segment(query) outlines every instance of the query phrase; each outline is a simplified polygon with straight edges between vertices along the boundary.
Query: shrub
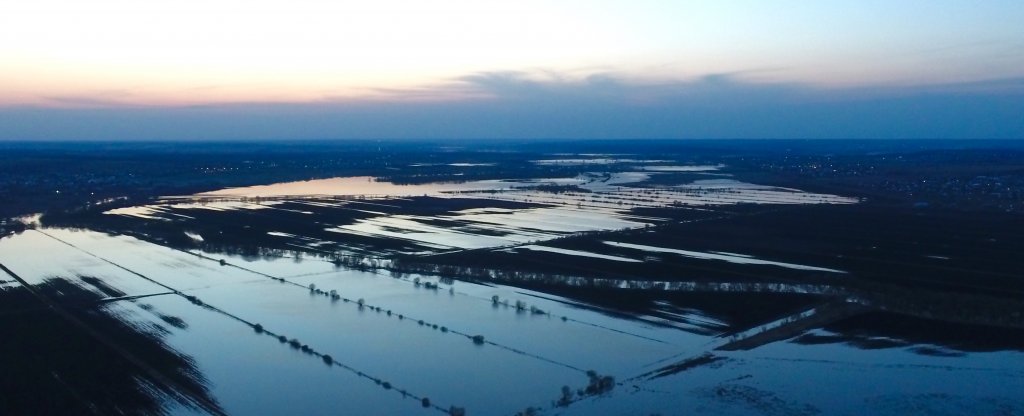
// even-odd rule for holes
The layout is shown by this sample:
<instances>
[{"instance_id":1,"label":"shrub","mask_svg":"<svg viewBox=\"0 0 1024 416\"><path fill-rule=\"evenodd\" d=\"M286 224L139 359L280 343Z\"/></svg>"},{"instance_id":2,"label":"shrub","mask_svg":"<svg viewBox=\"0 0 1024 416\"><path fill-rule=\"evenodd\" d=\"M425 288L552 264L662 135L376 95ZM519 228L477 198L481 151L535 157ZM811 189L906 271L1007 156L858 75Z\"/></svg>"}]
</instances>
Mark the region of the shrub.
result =
<instances>
[{"instance_id":1,"label":"shrub","mask_svg":"<svg viewBox=\"0 0 1024 416\"><path fill-rule=\"evenodd\" d=\"M524 410L523 411L516 414L518 416L535 416L537 411L534 407L529 407Z\"/></svg>"},{"instance_id":2,"label":"shrub","mask_svg":"<svg viewBox=\"0 0 1024 416\"><path fill-rule=\"evenodd\" d=\"M558 402L558 406L568 406L572 401L574 397L574 394L572 390L569 386L563 386L561 390L562 395Z\"/></svg>"},{"instance_id":3,"label":"shrub","mask_svg":"<svg viewBox=\"0 0 1024 416\"><path fill-rule=\"evenodd\" d=\"M586 372L590 380L590 381L585 390L586 394L601 394L609 391L613 389L615 384L614 378L611 376L602 376L591 370Z\"/></svg>"}]
</instances>

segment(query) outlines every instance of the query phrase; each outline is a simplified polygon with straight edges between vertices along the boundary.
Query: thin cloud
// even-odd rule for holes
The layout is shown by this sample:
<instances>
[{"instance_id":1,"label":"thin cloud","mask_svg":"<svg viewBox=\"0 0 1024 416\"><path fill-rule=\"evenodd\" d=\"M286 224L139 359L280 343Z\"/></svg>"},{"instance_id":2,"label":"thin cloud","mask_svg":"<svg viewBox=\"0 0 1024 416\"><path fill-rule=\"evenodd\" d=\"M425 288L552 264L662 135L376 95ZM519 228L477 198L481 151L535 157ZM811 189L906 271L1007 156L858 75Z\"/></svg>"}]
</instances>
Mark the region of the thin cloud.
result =
<instances>
[{"instance_id":1,"label":"thin cloud","mask_svg":"<svg viewBox=\"0 0 1024 416\"><path fill-rule=\"evenodd\" d=\"M131 106L129 102L131 98L136 97L136 93L132 90L124 89L119 89L115 90L98 90L76 95L58 95L41 97L44 102L61 106L80 107L120 107Z\"/></svg>"},{"instance_id":2,"label":"thin cloud","mask_svg":"<svg viewBox=\"0 0 1024 416\"><path fill-rule=\"evenodd\" d=\"M632 80L615 73L555 75L546 72L496 71L470 73L438 84L415 89L378 89L360 99L340 97L302 103L247 103L182 107L20 108L0 108L0 139L311 139L334 138L432 139L451 138L1024 138L1024 77L907 87L826 89L803 84L748 81L748 72L717 73L684 80L652 81Z\"/></svg>"}]
</instances>

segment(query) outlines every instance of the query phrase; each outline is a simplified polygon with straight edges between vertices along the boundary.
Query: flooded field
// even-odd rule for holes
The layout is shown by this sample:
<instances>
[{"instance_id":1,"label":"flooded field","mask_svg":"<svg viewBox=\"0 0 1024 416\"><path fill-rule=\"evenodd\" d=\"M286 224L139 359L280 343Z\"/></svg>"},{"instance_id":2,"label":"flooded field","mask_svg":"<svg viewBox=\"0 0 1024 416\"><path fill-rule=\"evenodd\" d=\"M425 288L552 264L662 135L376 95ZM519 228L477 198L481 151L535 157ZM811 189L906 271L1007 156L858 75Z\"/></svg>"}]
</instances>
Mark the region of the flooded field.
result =
<instances>
[{"instance_id":1,"label":"flooded field","mask_svg":"<svg viewBox=\"0 0 1024 416\"><path fill-rule=\"evenodd\" d=\"M1024 414L1024 337L1017 303L979 291L976 297L957 298L950 317L904 300L900 291L848 264L851 255L874 261L868 247L828 245L777 232L762 245L722 237L734 230L717 224L761 220L784 226L787 213L802 217L864 203L861 196L817 193L702 174L732 175L725 164L685 165L672 160L581 155L531 160L536 166L569 165L594 169L574 176L536 179L497 179L399 184L367 175L232 188L163 198L147 204L99 208L43 219L26 230L0 238L0 296L4 320L27 316L70 319L65 333L32 333L39 344L59 343L63 335L87 344L114 345L104 358L126 372L109 376L137 396L131 403L118 403L83 375L68 370L42 382L48 394L104 411L120 405L127 413L188 414L402 414L501 415L688 414L692 413L794 415L829 414ZM947 251L924 246L919 268L950 259ZM450 162L435 165L458 168L496 168L498 163ZM1002 321L987 314L995 303L1012 314ZM799 244L819 246L819 251L786 249ZM28 409L31 404L10 402L5 408Z\"/></svg>"},{"instance_id":2,"label":"flooded field","mask_svg":"<svg viewBox=\"0 0 1024 416\"><path fill-rule=\"evenodd\" d=\"M172 222L185 230L191 222L202 222L215 213L238 216L290 215L296 220L275 224L266 234L319 250L338 249L357 252L364 246L345 246L334 242L340 238L323 232L354 236L340 240L390 241L410 249L403 253L419 253L512 246L559 238L573 233L641 228L669 220L663 217L639 215L632 211L639 208L708 207L742 204L849 204L858 202L853 198L758 185L731 180L699 180L683 185L663 187L644 186L650 174L638 172L594 173L566 178L523 180L496 180L398 185L371 177L354 177L295 182L204 192L191 197L169 197L159 204L108 210L103 214ZM301 234L287 228L298 221L321 224L315 235ZM422 206L450 205L454 208L427 215L416 215Z\"/></svg>"}]
</instances>

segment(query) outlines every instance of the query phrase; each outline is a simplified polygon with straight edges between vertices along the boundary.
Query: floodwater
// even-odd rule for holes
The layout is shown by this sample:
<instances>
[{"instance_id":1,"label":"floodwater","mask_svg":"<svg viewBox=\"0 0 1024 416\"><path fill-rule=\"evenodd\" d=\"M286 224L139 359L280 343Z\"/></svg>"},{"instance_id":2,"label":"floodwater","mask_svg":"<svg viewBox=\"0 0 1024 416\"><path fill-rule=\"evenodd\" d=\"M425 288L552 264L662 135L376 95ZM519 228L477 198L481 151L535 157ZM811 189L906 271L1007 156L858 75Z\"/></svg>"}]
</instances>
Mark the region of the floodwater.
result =
<instances>
[{"instance_id":1,"label":"floodwater","mask_svg":"<svg viewBox=\"0 0 1024 416\"><path fill-rule=\"evenodd\" d=\"M392 414L431 413L415 397L428 397L433 405L466 407L473 414L510 414L530 406L544 408L559 397L562 385L580 388L587 384L587 369L646 386L619 399L584 400L566 409L551 409L553 414L611 414L688 409L740 415L769 408L801 413L895 413L917 406L973 406L969 412L984 414L986 409L1022 409L1016 392L1024 388L1024 354L1013 352L926 355L913 353L910 347L866 350L840 344L810 345L782 342L747 352L715 352L724 362L649 381L637 377L678 360L705 353L720 340L712 336L604 313L560 297L503 286L440 281L432 277L411 275L397 278L382 274L345 269L317 259L246 260L239 257L183 252L127 237L84 231L41 229L0 240L0 261L33 285L55 277L101 276L106 285L135 298L112 299L100 306L137 327L161 326L163 343L194 361L219 404L230 414L285 413L322 414L344 409L346 413ZM252 329L257 322L266 331L295 340L319 354L330 354L336 365ZM168 402L172 414L193 414L196 409ZM964 390L961 379L977 374L983 383ZM160 317L175 317L180 325L168 325ZM468 337L481 334L485 342L479 346ZM188 295L201 300L203 307L187 300ZM326 294L337 290L339 300ZM310 292L310 284L324 293Z\"/></svg>"},{"instance_id":2,"label":"floodwater","mask_svg":"<svg viewBox=\"0 0 1024 416\"><path fill-rule=\"evenodd\" d=\"M606 165L622 163L656 163L673 162L670 160L664 160L620 158L595 157L591 158L575 158L553 159L541 159L530 161L538 165L566 165L570 166L579 165Z\"/></svg>"},{"instance_id":3,"label":"floodwater","mask_svg":"<svg viewBox=\"0 0 1024 416\"><path fill-rule=\"evenodd\" d=\"M719 170L725 167L725 165L717 164L719 165L657 165L641 166L637 168L642 171L659 172L706 172Z\"/></svg>"},{"instance_id":4,"label":"floodwater","mask_svg":"<svg viewBox=\"0 0 1024 416\"><path fill-rule=\"evenodd\" d=\"M625 374L642 370L644 365L673 354L682 345L698 346L705 337L673 329L618 319L553 298L502 286L438 283L439 289L429 289L411 280L345 269L312 259L296 263L290 259L249 262L236 258L225 258L229 265L221 266L218 258L202 257L130 238L85 231L43 229L0 240L0 261L32 284L56 277L102 276L107 285L136 298L111 301L103 305L137 327L160 323L158 315L181 318L182 327L167 327L166 344L195 360L210 382L214 394L229 412L276 409L271 413L286 413L299 408L315 414L320 406L374 414L390 408L401 414L421 408L419 403L377 385L375 381L358 375L358 371L439 404L465 406L477 414L505 414L556 399L562 386L584 387L587 369L604 374ZM261 324L265 330L296 339L357 372L334 368L267 335L257 333L241 321ZM296 407L290 399L267 403L268 397L308 397L318 406ZM310 283L325 291L336 290L344 300L309 292ZM52 253L60 262L27 254L43 252ZM189 302L185 297L193 295L215 311ZM294 393L270 390L290 385L303 391ZM479 346L466 336L483 335L486 342ZM528 310L516 310L516 301L530 305ZM321 394L331 397L328 402L312 400ZM282 283L267 276L283 277L290 283ZM334 390L346 392L343 396L327 394ZM498 295L502 302L495 304L490 297Z\"/></svg>"},{"instance_id":5,"label":"floodwater","mask_svg":"<svg viewBox=\"0 0 1024 416\"><path fill-rule=\"evenodd\" d=\"M697 259L715 260L724 261L737 264L768 265L798 270L816 271L845 274L845 271L820 267L766 260L755 258L749 255L723 252L703 252L677 249L610 241L604 241L605 244L615 247L620 247L643 251L651 253L665 253L674 254Z\"/></svg>"},{"instance_id":6,"label":"floodwater","mask_svg":"<svg viewBox=\"0 0 1024 416\"><path fill-rule=\"evenodd\" d=\"M174 197L153 205L109 209L105 214L174 222L195 220L196 211L274 213L279 211L311 216L308 221L315 221L312 208L295 208L296 205L350 209L373 215L346 223L326 224L321 228L343 241L345 235L401 241L412 247L404 253L425 253L465 249L498 248L545 241L580 232L634 229L662 222L663 218L636 215L631 211L636 208L697 207L731 205L743 203L766 204L846 204L858 202L855 198L802 192L798 190L751 184L732 180L700 180L688 185L669 187L645 187L644 183L659 172L618 172L614 173L587 173L575 177L528 180L493 180L412 185L400 185L370 177L348 177L226 189L198 194L189 198ZM437 198L485 200L530 205L522 208L475 208L438 215L387 214L377 211L379 206L389 206L387 199L422 196ZM270 232L294 236L309 248L328 243L329 237L313 237L276 228ZM579 191L549 192L538 189L540 185L575 186ZM692 166L694 170L719 166ZM336 198L330 200L312 198Z\"/></svg>"},{"instance_id":7,"label":"floodwater","mask_svg":"<svg viewBox=\"0 0 1024 416\"><path fill-rule=\"evenodd\" d=\"M546 184L568 184L583 183L582 179L573 178L545 180L515 181L488 180L460 182L448 182L407 185L378 180L374 177L362 176L360 177L347 177L289 182L275 184L225 189L197 194L198 197L267 197L333 195L358 196L405 196L436 195L444 193L486 190L505 190L517 187Z\"/></svg>"},{"instance_id":8,"label":"floodwater","mask_svg":"<svg viewBox=\"0 0 1024 416\"><path fill-rule=\"evenodd\" d=\"M652 175L719 170L722 166L670 166L647 166L641 171L547 179L399 185L365 176L225 189L143 206L112 209L104 214L145 223L183 225L175 234L200 246L216 238L207 227L192 227L205 214L285 219L257 232L298 249L261 256L164 244L116 233L41 227L0 239L0 262L28 285L42 288L58 280L71 282L99 299L86 304L57 297L53 301L72 311L98 310L139 330L191 364L217 405L229 414L444 414L457 407L472 415L507 415L533 408L544 414L890 414L923 413L974 414L1024 414L1024 353L1014 348L975 350L861 328L818 327L747 350L718 350L736 337L754 337L816 315L816 306L794 306L784 313L742 309L760 325L741 327L714 303L742 302L726 295L831 295L835 289L823 284L780 283L688 282L649 276L605 282L573 276L538 276L532 281L474 283L438 276L391 272L382 267L350 269L309 253L324 246L341 253L350 237L406 242L416 248L405 255L427 256L473 249L500 250L527 256L532 252L553 253L572 263L598 259L627 264L656 261L663 254L714 261L840 274L842 270L769 260L725 251L706 252L606 241L616 254L545 246L538 243L578 233L641 229L668 219L635 214L634 208L711 207L739 204L853 204L859 199L720 179L669 187L644 186ZM715 302L689 304L684 301L656 300L639 312L543 291L544 283L580 291L593 287L704 294ZM389 200L424 195L443 200L472 199L494 204L430 214L394 212ZM591 372L615 378L614 390L594 395L578 394L592 382ZM601 158L534 161L541 164L660 163L656 161ZM160 396L167 414L204 413L180 397ZM323 219L320 214L356 211L349 221ZM537 185L572 185L579 188L545 193ZM572 406L555 406L566 386L572 394ZM23 284L3 277L0 292ZM374 260L387 265L386 251Z\"/></svg>"},{"instance_id":9,"label":"floodwater","mask_svg":"<svg viewBox=\"0 0 1024 416\"><path fill-rule=\"evenodd\" d=\"M531 245L518 246L513 250L529 250L547 252L583 257L594 258L616 261L638 263L643 262L640 260L619 256L608 255L577 250L566 249L536 245Z\"/></svg>"}]
</instances>

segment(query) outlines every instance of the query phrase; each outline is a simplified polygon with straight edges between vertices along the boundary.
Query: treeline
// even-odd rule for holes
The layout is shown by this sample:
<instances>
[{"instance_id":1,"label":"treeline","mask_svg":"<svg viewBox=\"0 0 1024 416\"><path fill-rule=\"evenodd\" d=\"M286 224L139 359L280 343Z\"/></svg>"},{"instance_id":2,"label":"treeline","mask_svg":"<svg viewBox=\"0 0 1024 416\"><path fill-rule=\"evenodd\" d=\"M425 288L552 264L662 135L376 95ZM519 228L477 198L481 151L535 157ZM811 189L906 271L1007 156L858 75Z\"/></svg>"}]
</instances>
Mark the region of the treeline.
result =
<instances>
[{"instance_id":1,"label":"treeline","mask_svg":"<svg viewBox=\"0 0 1024 416\"><path fill-rule=\"evenodd\" d=\"M959 323L1024 329L1024 302L1018 299L928 290L852 279L836 284L796 283L773 282L665 281L598 278L575 275L526 271L508 268L474 267L432 263L411 257L383 258L370 256L349 255L337 257L334 261L337 265L360 270L386 269L395 277L405 277L412 274L436 275L467 281L502 283L513 285L563 286L629 290L754 293L800 293L838 298L891 312L928 319Z\"/></svg>"}]
</instances>

